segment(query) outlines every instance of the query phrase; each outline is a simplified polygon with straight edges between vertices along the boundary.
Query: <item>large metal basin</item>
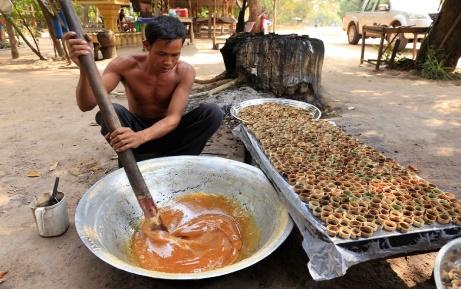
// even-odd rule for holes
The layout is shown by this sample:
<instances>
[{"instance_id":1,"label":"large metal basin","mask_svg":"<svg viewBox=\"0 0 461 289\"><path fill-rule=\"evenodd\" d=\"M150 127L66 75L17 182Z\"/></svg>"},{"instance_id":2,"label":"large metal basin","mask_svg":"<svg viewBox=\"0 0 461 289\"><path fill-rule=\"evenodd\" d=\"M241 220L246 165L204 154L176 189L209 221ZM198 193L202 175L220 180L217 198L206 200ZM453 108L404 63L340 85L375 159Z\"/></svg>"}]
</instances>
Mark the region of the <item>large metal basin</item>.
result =
<instances>
[{"instance_id":1,"label":"large metal basin","mask_svg":"<svg viewBox=\"0 0 461 289\"><path fill-rule=\"evenodd\" d=\"M99 181L86 192L78 204L75 217L76 229L81 239L91 252L107 263L115 267L135 274L164 279L200 279L224 275L247 267L263 259L276 249L287 237L293 226L286 209L280 202L276 192L266 177L259 169L243 163L217 157L199 156L181 156L162 158L140 162L139 166L153 197L159 205L175 197L186 193L199 191L224 195L237 201L254 216L261 233L259 243L254 253L249 257L231 265L215 270L198 273L166 273L148 270L139 267L131 260L129 246L131 236L142 217L142 212L137 203L124 171L120 169L108 175Z\"/></svg>"},{"instance_id":2,"label":"large metal basin","mask_svg":"<svg viewBox=\"0 0 461 289\"><path fill-rule=\"evenodd\" d=\"M457 238L449 242L442 247L438 253L436 258L434 268L434 276L435 282L437 289L442 289L451 288L450 282L448 282L447 276L449 271L453 269L461 270L461 254L460 256L461 248L461 238Z\"/></svg>"}]
</instances>

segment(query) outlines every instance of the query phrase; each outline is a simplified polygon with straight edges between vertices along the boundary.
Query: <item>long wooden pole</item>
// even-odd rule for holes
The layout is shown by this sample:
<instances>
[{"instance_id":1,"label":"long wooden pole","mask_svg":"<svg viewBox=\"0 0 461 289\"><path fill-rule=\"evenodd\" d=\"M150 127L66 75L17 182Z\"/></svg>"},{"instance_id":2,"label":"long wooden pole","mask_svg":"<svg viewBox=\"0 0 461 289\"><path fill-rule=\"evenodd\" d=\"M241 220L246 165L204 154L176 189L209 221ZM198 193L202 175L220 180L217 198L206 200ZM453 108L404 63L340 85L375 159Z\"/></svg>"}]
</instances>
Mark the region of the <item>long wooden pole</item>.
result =
<instances>
[{"instance_id":1,"label":"long wooden pole","mask_svg":"<svg viewBox=\"0 0 461 289\"><path fill-rule=\"evenodd\" d=\"M158 211L143 177L138 167L131 149L118 153L119 159L125 170L127 176L140 206L143 211L145 218L150 220L153 225L162 226ZM121 125L106 90L103 86L101 76L94 61L92 54L79 56L81 68L85 72L106 125L111 132L120 127ZM83 31L76 14L72 6L71 0L60 0L61 6L71 31L75 32L78 39L84 39Z\"/></svg>"}]
</instances>

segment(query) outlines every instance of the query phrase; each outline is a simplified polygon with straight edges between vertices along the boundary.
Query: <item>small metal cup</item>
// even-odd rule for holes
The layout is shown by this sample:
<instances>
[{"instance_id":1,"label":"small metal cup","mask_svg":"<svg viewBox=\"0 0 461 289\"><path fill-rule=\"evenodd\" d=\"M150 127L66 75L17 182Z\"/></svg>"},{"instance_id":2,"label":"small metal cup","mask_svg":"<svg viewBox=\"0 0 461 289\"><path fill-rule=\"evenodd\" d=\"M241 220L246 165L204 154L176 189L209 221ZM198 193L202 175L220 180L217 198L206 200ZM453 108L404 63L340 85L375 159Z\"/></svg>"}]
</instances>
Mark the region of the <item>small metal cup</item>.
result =
<instances>
[{"instance_id":1,"label":"small metal cup","mask_svg":"<svg viewBox=\"0 0 461 289\"><path fill-rule=\"evenodd\" d=\"M58 236L64 234L67 230L69 226L69 221L67 208L67 204L65 196L62 192L59 192L58 195L59 202L50 206L45 203L48 203L39 200L49 200L51 196L49 193L45 193L36 198L30 207L36 223L39 235L43 237L51 237Z\"/></svg>"}]
</instances>

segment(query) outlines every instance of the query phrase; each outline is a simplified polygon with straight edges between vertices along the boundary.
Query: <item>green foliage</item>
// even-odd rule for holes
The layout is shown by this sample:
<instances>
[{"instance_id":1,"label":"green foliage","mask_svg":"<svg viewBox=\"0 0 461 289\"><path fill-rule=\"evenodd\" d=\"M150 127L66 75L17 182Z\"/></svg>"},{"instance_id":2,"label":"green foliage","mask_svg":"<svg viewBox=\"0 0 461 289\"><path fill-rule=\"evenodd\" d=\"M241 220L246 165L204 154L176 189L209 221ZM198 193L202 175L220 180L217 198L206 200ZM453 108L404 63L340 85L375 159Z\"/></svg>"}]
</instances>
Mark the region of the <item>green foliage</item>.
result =
<instances>
[{"instance_id":1,"label":"green foliage","mask_svg":"<svg viewBox=\"0 0 461 289\"><path fill-rule=\"evenodd\" d=\"M313 2L313 9L309 11L308 15L308 19L307 23L311 25L317 25L326 26L337 25L341 24L342 20L338 15L337 11L338 12L340 8L338 0L318 0Z\"/></svg>"},{"instance_id":2,"label":"green foliage","mask_svg":"<svg viewBox=\"0 0 461 289\"><path fill-rule=\"evenodd\" d=\"M88 9L88 21L91 23L96 23L98 22L97 15L97 10L96 6L92 5L90 5Z\"/></svg>"},{"instance_id":3,"label":"green foliage","mask_svg":"<svg viewBox=\"0 0 461 289\"><path fill-rule=\"evenodd\" d=\"M312 1L300 0L279 0L277 3L277 21L280 23L293 23L295 18L305 19L309 16L309 11L312 10Z\"/></svg>"},{"instance_id":4,"label":"green foliage","mask_svg":"<svg viewBox=\"0 0 461 289\"><path fill-rule=\"evenodd\" d=\"M445 67L443 59L439 59L436 54L435 50L433 48L429 48L427 54L426 59L423 63L421 67L421 76L425 78L439 80L447 80L453 78L449 72L449 68Z\"/></svg>"},{"instance_id":5,"label":"green foliage","mask_svg":"<svg viewBox=\"0 0 461 289\"><path fill-rule=\"evenodd\" d=\"M359 11L361 8L363 0L340 0L339 3L339 9L338 14L341 19L343 18L346 12L357 11Z\"/></svg>"},{"instance_id":6,"label":"green foliage","mask_svg":"<svg viewBox=\"0 0 461 289\"><path fill-rule=\"evenodd\" d=\"M394 63L390 64L390 60L392 55L392 52L395 46L395 42L390 45L384 50L382 56L382 60L390 66L387 67L391 69L404 70L409 70L413 69L415 65L415 61L403 55L401 51L398 51L394 59ZM370 46L377 51L378 51L379 47L379 45L375 44L375 45Z\"/></svg>"},{"instance_id":7,"label":"green foliage","mask_svg":"<svg viewBox=\"0 0 461 289\"><path fill-rule=\"evenodd\" d=\"M273 11L273 0L261 0L261 4L263 8L263 9L268 15L272 15Z\"/></svg>"},{"instance_id":8,"label":"green foliage","mask_svg":"<svg viewBox=\"0 0 461 289\"><path fill-rule=\"evenodd\" d=\"M387 46L387 50L386 48L383 52L383 56L382 57L385 61L386 62L390 61L390 59L392 55L392 51L393 51L395 46L395 42L391 43L393 44ZM400 51L398 53L397 51L396 59L403 56L402 55ZM379 50L379 45L377 45L377 46Z\"/></svg>"},{"instance_id":9,"label":"green foliage","mask_svg":"<svg viewBox=\"0 0 461 289\"><path fill-rule=\"evenodd\" d=\"M342 21L342 15L347 11L355 10L356 8L360 6L361 0L352 0L348 1L344 0L279 0L277 4L277 15L279 23L295 23L295 19L301 19L306 25L339 25ZM272 12L272 0L261 0L264 8L270 13Z\"/></svg>"},{"instance_id":10,"label":"green foliage","mask_svg":"<svg viewBox=\"0 0 461 289\"><path fill-rule=\"evenodd\" d=\"M6 49L10 48L9 41L4 40L6 41L0 41L0 49Z\"/></svg>"},{"instance_id":11,"label":"green foliage","mask_svg":"<svg viewBox=\"0 0 461 289\"><path fill-rule=\"evenodd\" d=\"M409 70L414 69L415 65L415 60L403 56L401 57L396 57L396 59L394 65L393 64L392 68L400 70Z\"/></svg>"},{"instance_id":12,"label":"green foliage","mask_svg":"<svg viewBox=\"0 0 461 289\"><path fill-rule=\"evenodd\" d=\"M40 9L35 1L31 0L17 0L13 1L14 5L13 11L11 17L14 21L17 26L25 35L29 34L28 29L27 31L26 26L31 30L35 37L39 36L41 28L45 27L46 25L43 19L43 16Z\"/></svg>"}]
</instances>

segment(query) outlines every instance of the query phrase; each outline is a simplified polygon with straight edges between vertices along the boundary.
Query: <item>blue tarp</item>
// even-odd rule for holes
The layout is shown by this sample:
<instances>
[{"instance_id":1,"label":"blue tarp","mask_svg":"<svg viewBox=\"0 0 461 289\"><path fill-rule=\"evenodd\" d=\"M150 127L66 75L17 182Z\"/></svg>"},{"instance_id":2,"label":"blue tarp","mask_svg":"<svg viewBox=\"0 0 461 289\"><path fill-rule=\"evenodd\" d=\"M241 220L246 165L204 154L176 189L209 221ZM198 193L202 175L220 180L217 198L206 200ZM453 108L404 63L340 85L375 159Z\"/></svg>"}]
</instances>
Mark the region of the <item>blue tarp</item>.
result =
<instances>
[{"instance_id":1,"label":"blue tarp","mask_svg":"<svg viewBox=\"0 0 461 289\"><path fill-rule=\"evenodd\" d=\"M64 15L62 11L58 11L58 16L52 16L52 24L55 31L56 37L57 39L61 39L62 38L64 33L69 31L68 25Z\"/></svg>"},{"instance_id":2,"label":"blue tarp","mask_svg":"<svg viewBox=\"0 0 461 289\"><path fill-rule=\"evenodd\" d=\"M138 17L137 21L138 21L145 24L152 22L153 18L150 18Z\"/></svg>"}]
</instances>

